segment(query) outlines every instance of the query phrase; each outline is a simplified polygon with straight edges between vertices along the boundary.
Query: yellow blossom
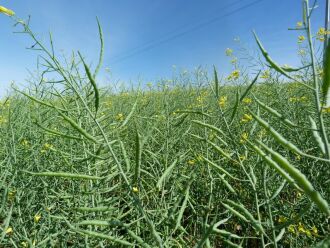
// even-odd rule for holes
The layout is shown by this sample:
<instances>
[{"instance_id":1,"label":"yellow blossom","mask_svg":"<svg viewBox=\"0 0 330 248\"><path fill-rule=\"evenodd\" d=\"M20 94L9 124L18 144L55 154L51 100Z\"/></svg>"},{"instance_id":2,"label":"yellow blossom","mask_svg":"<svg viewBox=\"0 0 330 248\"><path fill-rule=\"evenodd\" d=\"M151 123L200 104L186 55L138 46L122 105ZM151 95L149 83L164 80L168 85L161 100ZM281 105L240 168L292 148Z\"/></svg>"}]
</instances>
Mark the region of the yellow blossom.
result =
<instances>
[{"instance_id":1,"label":"yellow blossom","mask_svg":"<svg viewBox=\"0 0 330 248\"><path fill-rule=\"evenodd\" d=\"M22 139L20 143L22 146L28 147L29 145L29 144L28 140L24 139Z\"/></svg>"},{"instance_id":2,"label":"yellow blossom","mask_svg":"<svg viewBox=\"0 0 330 248\"><path fill-rule=\"evenodd\" d=\"M0 6L0 13L3 13L9 16L12 16L16 14L13 12L13 11L2 6Z\"/></svg>"},{"instance_id":3,"label":"yellow blossom","mask_svg":"<svg viewBox=\"0 0 330 248\"><path fill-rule=\"evenodd\" d=\"M195 160L188 160L187 164L188 163L190 165L194 165L195 164Z\"/></svg>"},{"instance_id":4,"label":"yellow blossom","mask_svg":"<svg viewBox=\"0 0 330 248\"><path fill-rule=\"evenodd\" d=\"M252 99L250 98L243 98L242 102L246 104L248 104L252 103Z\"/></svg>"},{"instance_id":5,"label":"yellow blossom","mask_svg":"<svg viewBox=\"0 0 330 248\"><path fill-rule=\"evenodd\" d=\"M330 107L326 107L328 108L322 108L322 112L325 113L330 113Z\"/></svg>"},{"instance_id":6,"label":"yellow blossom","mask_svg":"<svg viewBox=\"0 0 330 248\"><path fill-rule=\"evenodd\" d=\"M231 56L233 54L233 50L229 48L227 48L225 52L226 56Z\"/></svg>"},{"instance_id":7,"label":"yellow blossom","mask_svg":"<svg viewBox=\"0 0 330 248\"><path fill-rule=\"evenodd\" d=\"M315 237L318 233L318 228L317 230L316 226L313 226L311 230L313 235L315 235Z\"/></svg>"},{"instance_id":8,"label":"yellow blossom","mask_svg":"<svg viewBox=\"0 0 330 248\"><path fill-rule=\"evenodd\" d=\"M203 156L200 154L198 154L196 158L198 159L196 160L200 162L203 161Z\"/></svg>"},{"instance_id":9,"label":"yellow blossom","mask_svg":"<svg viewBox=\"0 0 330 248\"><path fill-rule=\"evenodd\" d=\"M8 200L10 201L14 200L14 199L16 195L16 190L15 189L8 192Z\"/></svg>"},{"instance_id":10,"label":"yellow blossom","mask_svg":"<svg viewBox=\"0 0 330 248\"><path fill-rule=\"evenodd\" d=\"M305 49L299 49L298 51L298 55L302 56L306 56L307 54Z\"/></svg>"},{"instance_id":11,"label":"yellow blossom","mask_svg":"<svg viewBox=\"0 0 330 248\"><path fill-rule=\"evenodd\" d=\"M121 113L120 113L116 115L116 120L119 121L123 121L124 119L124 115Z\"/></svg>"},{"instance_id":12,"label":"yellow blossom","mask_svg":"<svg viewBox=\"0 0 330 248\"><path fill-rule=\"evenodd\" d=\"M139 191L138 187L132 187L132 191L135 193L137 193Z\"/></svg>"},{"instance_id":13,"label":"yellow blossom","mask_svg":"<svg viewBox=\"0 0 330 248\"><path fill-rule=\"evenodd\" d=\"M306 233L306 230L304 226L300 221L298 227L298 232L301 233Z\"/></svg>"},{"instance_id":14,"label":"yellow blossom","mask_svg":"<svg viewBox=\"0 0 330 248\"><path fill-rule=\"evenodd\" d=\"M301 96L303 97L290 97L289 100L291 102L305 102L309 99L305 96Z\"/></svg>"},{"instance_id":15,"label":"yellow blossom","mask_svg":"<svg viewBox=\"0 0 330 248\"><path fill-rule=\"evenodd\" d=\"M303 24L300 20L298 23L297 21L296 27L299 28L303 26Z\"/></svg>"},{"instance_id":16,"label":"yellow blossom","mask_svg":"<svg viewBox=\"0 0 330 248\"><path fill-rule=\"evenodd\" d=\"M9 235L13 234L13 228L12 227L8 227L5 232L8 236Z\"/></svg>"},{"instance_id":17,"label":"yellow blossom","mask_svg":"<svg viewBox=\"0 0 330 248\"><path fill-rule=\"evenodd\" d=\"M21 244L21 246L25 248L26 247L28 247L28 243L25 241L23 241L19 244Z\"/></svg>"},{"instance_id":18,"label":"yellow blossom","mask_svg":"<svg viewBox=\"0 0 330 248\"><path fill-rule=\"evenodd\" d=\"M240 71L239 70L235 70L232 72L231 73L227 78L229 80L237 80L240 76Z\"/></svg>"},{"instance_id":19,"label":"yellow blossom","mask_svg":"<svg viewBox=\"0 0 330 248\"><path fill-rule=\"evenodd\" d=\"M247 132L243 132L241 136L240 143L243 144L247 141L248 137L249 136Z\"/></svg>"},{"instance_id":20,"label":"yellow blossom","mask_svg":"<svg viewBox=\"0 0 330 248\"><path fill-rule=\"evenodd\" d=\"M242 123L246 123L252 120L253 119L252 115L248 114L244 114L241 120Z\"/></svg>"},{"instance_id":21,"label":"yellow blossom","mask_svg":"<svg viewBox=\"0 0 330 248\"><path fill-rule=\"evenodd\" d=\"M285 223L287 220L287 218L283 216L280 216L278 219L278 223Z\"/></svg>"},{"instance_id":22,"label":"yellow blossom","mask_svg":"<svg viewBox=\"0 0 330 248\"><path fill-rule=\"evenodd\" d=\"M326 36L330 34L330 31L326 30L326 29L322 27L320 28L319 29L316 35L316 39L317 39L322 42L325 41Z\"/></svg>"},{"instance_id":23,"label":"yellow blossom","mask_svg":"<svg viewBox=\"0 0 330 248\"><path fill-rule=\"evenodd\" d=\"M108 100L110 101L108 101L105 103L107 107L111 107L112 105L112 101Z\"/></svg>"},{"instance_id":24,"label":"yellow blossom","mask_svg":"<svg viewBox=\"0 0 330 248\"><path fill-rule=\"evenodd\" d=\"M301 35L299 36L298 37L298 43L303 43L301 42L305 41L306 37L305 39L305 36Z\"/></svg>"},{"instance_id":25,"label":"yellow blossom","mask_svg":"<svg viewBox=\"0 0 330 248\"><path fill-rule=\"evenodd\" d=\"M220 97L220 99L218 101L219 106L222 108L224 108L227 102L227 98L228 100L227 96L224 96Z\"/></svg>"},{"instance_id":26,"label":"yellow blossom","mask_svg":"<svg viewBox=\"0 0 330 248\"><path fill-rule=\"evenodd\" d=\"M240 158L241 162L245 161L247 158L245 155L239 155L239 160Z\"/></svg>"},{"instance_id":27,"label":"yellow blossom","mask_svg":"<svg viewBox=\"0 0 330 248\"><path fill-rule=\"evenodd\" d=\"M48 143L45 143L42 150L41 149L41 153L44 153L51 149L53 149L53 145Z\"/></svg>"},{"instance_id":28,"label":"yellow blossom","mask_svg":"<svg viewBox=\"0 0 330 248\"><path fill-rule=\"evenodd\" d=\"M311 237L312 235L311 231L309 230L305 230L305 232L306 236Z\"/></svg>"},{"instance_id":29,"label":"yellow blossom","mask_svg":"<svg viewBox=\"0 0 330 248\"><path fill-rule=\"evenodd\" d=\"M294 225L289 225L288 227L288 231L294 234L296 233L296 230Z\"/></svg>"},{"instance_id":30,"label":"yellow blossom","mask_svg":"<svg viewBox=\"0 0 330 248\"><path fill-rule=\"evenodd\" d=\"M41 214L36 214L34 217L34 222L37 223L39 222L41 218Z\"/></svg>"},{"instance_id":31,"label":"yellow blossom","mask_svg":"<svg viewBox=\"0 0 330 248\"><path fill-rule=\"evenodd\" d=\"M264 70L266 71L263 71L260 77L260 78L264 79L268 79L270 76L270 71L268 70Z\"/></svg>"},{"instance_id":32,"label":"yellow blossom","mask_svg":"<svg viewBox=\"0 0 330 248\"><path fill-rule=\"evenodd\" d=\"M258 132L258 138L260 139L264 137L267 133L266 129L263 128L263 129Z\"/></svg>"}]
</instances>

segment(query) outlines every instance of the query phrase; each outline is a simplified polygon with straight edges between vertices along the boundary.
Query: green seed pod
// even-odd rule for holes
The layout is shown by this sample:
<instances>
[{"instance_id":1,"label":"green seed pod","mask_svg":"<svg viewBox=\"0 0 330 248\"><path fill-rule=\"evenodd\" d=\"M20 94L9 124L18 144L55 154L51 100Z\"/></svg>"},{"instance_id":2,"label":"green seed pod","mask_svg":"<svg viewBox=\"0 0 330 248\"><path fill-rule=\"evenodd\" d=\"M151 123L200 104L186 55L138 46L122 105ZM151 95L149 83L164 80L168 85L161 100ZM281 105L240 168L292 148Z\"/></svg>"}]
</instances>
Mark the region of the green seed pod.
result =
<instances>
[{"instance_id":1,"label":"green seed pod","mask_svg":"<svg viewBox=\"0 0 330 248\"><path fill-rule=\"evenodd\" d=\"M314 136L315 140L317 143L323 154L325 154L325 146L321 137L320 137L318 129L316 123L312 118L310 115L309 118L311 123L311 127L313 134L313 138Z\"/></svg>"},{"instance_id":2,"label":"green seed pod","mask_svg":"<svg viewBox=\"0 0 330 248\"><path fill-rule=\"evenodd\" d=\"M266 150L270 153L274 161L293 178L298 185L305 193L319 208L322 212L329 216L330 214L330 209L328 204L326 200L322 198L322 197L319 192L316 191L313 186L304 174L303 174L288 161L288 160L278 153L267 147L267 146L260 142L257 142Z\"/></svg>"},{"instance_id":3,"label":"green seed pod","mask_svg":"<svg viewBox=\"0 0 330 248\"><path fill-rule=\"evenodd\" d=\"M33 175L38 176L56 177L68 178L77 179L94 180L100 180L104 178L102 177L95 176L80 174L69 173L61 172L43 172L35 173L37 172L24 171L23 169L23 172Z\"/></svg>"},{"instance_id":4,"label":"green seed pod","mask_svg":"<svg viewBox=\"0 0 330 248\"><path fill-rule=\"evenodd\" d=\"M294 79L289 75L275 62L271 59L267 51L265 50L257 36L255 32L253 32L255 39L263 55L266 60L271 66L274 69L278 72L287 77L290 79Z\"/></svg>"}]
</instances>

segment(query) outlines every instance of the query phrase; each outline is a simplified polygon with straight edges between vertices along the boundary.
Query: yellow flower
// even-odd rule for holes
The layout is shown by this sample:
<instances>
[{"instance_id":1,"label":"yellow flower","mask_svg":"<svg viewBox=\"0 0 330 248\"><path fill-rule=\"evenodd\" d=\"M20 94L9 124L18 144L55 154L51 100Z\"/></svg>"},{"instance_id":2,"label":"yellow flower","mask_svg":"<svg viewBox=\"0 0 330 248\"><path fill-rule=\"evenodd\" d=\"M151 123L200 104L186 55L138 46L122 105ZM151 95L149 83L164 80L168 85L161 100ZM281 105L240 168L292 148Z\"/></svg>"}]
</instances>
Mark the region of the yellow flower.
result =
<instances>
[{"instance_id":1,"label":"yellow flower","mask_svg":"<svg viewBox=\"0 0 330 248\"><path fill-rule=\"evenodd\" d=\"M28 247L28 243L25 241L23 241L19 244L21 244L21 246L25 248L26 247Z\"/></svg>"},{"instance_id":2,"label":"yellow flower","mask_svg":"<svg viewBox=\"0 0 330 248\"><path fill-rule=\"evenodd\" d=\"M298 23L297 21L296 27L299 28L303 26L303 24L300 20Z\"/></svg>"},{"instance_id":3,"label":"yellow flower","mask_svg":"<svg viewBox=\"0 0 330 248\"><path fill-rule=\"evenodd\" d=\"M53 148L53 145L48 143L45 143L44 146L45 149L49 149Z\"/></svg>"},{"instance_id":4,"label":"yellow flower","mask_svg":"<svg viewBox=\"0 0 330 248\"><path fill-rule=\"evenodd\" d=\"M305 41L306 37L305 39L305 36L301 35L302 36L298 36L298 43L303 43L301 42Z\"/></svg>"},{"instance_id":5,"label":"yellow flower","mask_svg":"<svg viewBox=\"0 0 330 248\"><path fill-rule=\"evenodd\" d=\"M113 106L112 105L112 100L111 102L110 100L106 102L106 106L109 107Z\"/></svg>"},{"instance_id":6,"label":"yellow flower","mask_svg":"<svg viewBox=\"0 0 330 248\"><path fill-rule=\"evenodd\" d=\"M247 132L243 132L243 134L241 136L240 143L243 144L247 141L248 137L249 136Z\"/></svg>"},{"instance_id":7,"label":"yellow flower","mask_svg":"<svg viewBox=\"0 0 330 248\"><path fill-rule=\"evenodd\" d=\"M137 193L139 191L138 188L139 187L132 187L132 191L135 193Z\"/></svg>"},{"instance_id":8,"label":"yellow flower","mask_svg":"<svg viewBox=\"0 0 330 248\"><path fill-rule=\"evenodd\" d=\"M278 223L285 223L287 220L287 218L283 216L280 216L278 219Z\"/></svg>"},{"instance_id":9,"label":"yellow flower","mask_svg":"<svg viewBox=\"0 0 330 248\"><path fill-rule=\"evenodd\" d=\"M9 16L12 16L16 14L13 12L13 11L2 6L0 6L0 13L3 13Z\"/></svg>"},{"instance_id":10,"label":"yellow flower","mask_svg":"<svg viewBox=\"0 0 330 248\"><path fill-rule=\"evenodd\" d=\"M197 157L197 161L201 162L202 160L203 162L203 156L200 154L198 154Z\"/></svg>"},{"instance_id":11,"label":"yellow flower","mask_svg":"<svg viewBox=\"0 0 330 248\"><path fill-rule=\"evenodd\" d=\"M325 36L329 35L330 33L330 31L326 30L326 29L322 27L320 28L319 29L316 35L316 39L317 39L322 42L325 40Z\"/></svg>"},{"instance_id":12,"label":"yellow flower","mask_svg":"<svg viewBox=\"0 0 330 248\"><path fill-rule=\"evenodd\" d=\"M231 56L233 54L233 50L229 48L227 48L225 52L226 56Z\"/></svg>"},{"instance_id":13,"label":"yellow flower","mask_svg":"<svg viewBox=\"0 0 330 248\"><path fill-rule=\"evenodd\" d=\"M288 231L294 234L296 233L296 230L294 225L289 225L288 227Z\"/></svg>"},{"instance_id":14,"label":"yellow flower","mask_svg":"<svg viewBox=\"0 0 330 248\"><path fill-rule=\"evenodd\" d=\"M10 201L14 200L16 194L16 190L11 190L13 191L9 191L8 196L8 200Z\"/></svg>"},{"instance_id":15,"label":"yellow flower","mask_svg":"<svg viewBox=\"0 0 330 248\"><path fill-rule=\"evenodd\" d=\"M248 114L244 114L242 120L241 118L241 122L246 123L252 120L253 119L252 115Z\"/></svg>"},{"instance_id":16,"label":"yellow flower","mask_svg":"<svg viewBox=\"0 0 330 248\"><path fill-rule=\"evenodd\" d=\"M21 142L20 142L22 146L27 147L29 146L29 142L25 139L22 139Z\"/></svg>"},{"instance_id":17,"label":"yellow flower","mask_svg":"<svg viewBox=\"0 0 330 248\"><path fill-rule=\"evenodd\" d=\"M289 100L291 102L305 102L309 99L305 96L301 96L303 97L290 97Z\"/></svg>"},{"instance_id":18,"label":"yellow flower","mask_svg":"<svg viewBox=\"0 0 330 248\"><path fill-rule=\"evenodd\" d=\"M301 222L299 222L298 228L298 232L301 233L306 233L306 230Z\"/></svg>"},{"instance_id":19,"label":"yellow flower","mask_svg":"<svg viewBox=\"0 0 330 248\"><path fill-rule=\"evenodd\" d=\"M195 164L195 160L189 160L186 162L190 165L194 165Z\"/></svg>"},{"instance_id":20,"label":"yellow flower","mask_svg":"<svg viewBox=\"0 0 330 248\"><path fill-rule=\"evenodd\" d=\"M239 155L239 158L242 163L244 161L248 158L244 155Z\"/></svg>"},{"instance_id":21,"label":"yellow flower","mask_svg":"<svg viewBox=\"0 0 330 248\"><path fill-rule=\"evenodd\" d=\"M258 132L258 138L260 139L264 137L267 133L266 129L263 128L263 129Z\"/></svg>"},{"instance_id":22,"label":"yellow flower","mask_svg":"<svg viewBox=\"0 0 330 248\"><path fill-rule=\"evenodd\" d=\"M252 99L250 98L243 98L242 102L246 104L248 104L252 103Z\"/></svg>"},{"instance_id":23,"label":"yellow flower","mask_svg":"<svg viewBox=\"0 0 330 248\"><path fill-rule=\"evenodd\" d=\"M229 80L237 80L240 76L240 71L239 70L235 70L226 78Z\"/></svg>"},{"instance_id":24,"label":"yellow flower","mask_svg":"<svg viewBox=\"0 0 330 248\"><path fill-rule=\"evenodd\" d=\"M223 96L219 98L221 99L218 100L218 103L221 108L225 107L225 106L227 102L227 96Z\"/></svg>"},{"instance_id":25,"label":"yellow flower","mask_svg":"<svg viewBox=\"0 0 330 248\"><path fill-rule=\"evenodd\" d=\"M317 230L316 226L313 226L311 230L313 235L315 235L315 237L318 233L318 228Z\"/></svg>"},{"instance_id":26,"label":"yellow flower","mask_svg":"<svg viewBox=\"0 0 330 248\"><path fill-rule=\"evenodd\" d=\"M119 121L123 121L124 119L124 115L121 113L120 113L116 115L116 120Z\"/></svg>"},{"instance_id":27,"label":"yellow flower","mask_svg":"<svg viewBox=\"0 0 330 248\"><path fill-rule=\"evenodd\" d=\"M311 237L312 235L310 230L305 230L305 232L306 236Z\"/></svg>"},{"instance_id":28,"label":"yellow flower","mask_svg":"<svg viewBox=\"0 0 330 248\"><path fill-rule=\"evenodd\" d=\"M196 100L199 104L203 104L204 100L204 97L202 96L198 96L196 99Z\"/></svg>"},{"instance_id":29,"label":"yellow flower","mask_svg":"<svg viewBox=\"0 0 330 248\"><path fill-rule=\"evenodd\" d=\"M295 192L296 198L301 198L302 197L302 193L298 191Z\"/></svg>"},{"instance_id":30,"label":"yellow flower","mask_svg":"<svg viewBox=\"0 0 330 248\"><path fill-rule=\"evenodd\" d=\"M270 76L270 71L268 70L264 70L266 71L263 71L260 77L260 78L264 79L268 79Z\"/></svg>"},{"instance_id":31,"label":"yellow flower","mask_svg":"<svg viewBox=\"0 0 330 248\"><path fill-rule=\"evenodd\" d=\"M41 149L41 153L44 153L51 149L53 149L53 145L48 143L45 143L42 150Z\"/></svg>"},{"instance_id":32,"label":"yellow flower","mask_svg":"<svg viewBox=\"0 0 330 248\"><path fill-rule=\"evenodd\" d=\"M53 208L53 206L49 207L45 207L45 211L50 212Z\"/></svg>"},{"instance_id":33,"label":"yellow flower","mask_svg":"<svg viewBox=\"0 0 330 248\"><path fill-rule=\"evenodd\" d=\"M37 223L39 222L41 218L41 214L36 214L34 217L34 222Z\"/></svg>"},{"instance_id":34,"label":"yellow flower","mask_svg":"<svg viewBox=\"0 0 330 248\"><path fill-rule=\"evenodd\" d=\"M8 236L9 235L13 234L13 228L12 227L8 227L5 232Z\"/></svg>"},{"instance_id":35,"label":"yellow flower","mask_svg":"<svg viewBox=\"0 0 330 248\"><path fill-rule=\"evenodd\" d=\"M325 113L330 113L330 107L326 107L328 108L322 108L322 112Z\"/></svg>"},{"instance_id":36,"label":"yellow flower","mask_svg":"<svg viewBox=\"0 0 330 248\"><path fill-rule=\"evenodd\" d=\"M289 100L291 102L297 102L297 98L295 97L290 97Z\"/></svg>"}]
</instances>

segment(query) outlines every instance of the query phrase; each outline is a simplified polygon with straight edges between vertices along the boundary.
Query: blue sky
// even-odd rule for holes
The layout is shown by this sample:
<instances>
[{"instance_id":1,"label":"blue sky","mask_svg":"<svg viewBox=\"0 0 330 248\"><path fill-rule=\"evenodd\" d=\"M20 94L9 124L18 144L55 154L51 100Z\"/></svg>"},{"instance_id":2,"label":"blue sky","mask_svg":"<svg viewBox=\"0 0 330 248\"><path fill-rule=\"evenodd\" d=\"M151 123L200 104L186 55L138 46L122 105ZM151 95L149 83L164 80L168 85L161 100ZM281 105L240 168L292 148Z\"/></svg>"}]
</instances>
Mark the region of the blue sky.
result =
<instances>
[{"instance_id":1,"label":"blue sky","mask_svg":"<svg viewBox=\"0 0 330 248\"><path fill-rule=\"evenodd\" d=\"M257 49L251 31L256 30L265 46L273 58L280 63L294 65L298 64L297 51L297 37L299 33L287 30L301 20L302 9L300 0L191 0L187 1L171 0L49 0L6 0L1 0L0 4L14 10L19 18L25 19L31 14L31 29L46 42L49 30L53 33L56 50L69 54L73 50L79 50L87 57L87 61L96 63L99 50L99 42L97 34L96 15L100 20L104 31L105 48L104 67L101 75L98 79L98 83L102 85L113 83L119 80L136 84L139 80L143 82L154 81L163 77L170 77L173 73L173 64L179 70L192 70L196 67L203 66L210 67L215 64L221 74L228 74L231 69L230 63L224 52L227 47L235 48L234 38L238 36L248 49ZM0 15L0 96L4 95L12 80L21 85L27 85L26 80L29 76L28 71L36 70L37 52L25 49L33 44L27 36L12 33L18 30L13 27L13 21L4 15ZM323 25L325 0L320 0L318 9L314 12L314 29ZM109 68L111 72L111 77L105 77L104 68Z\"/></svg>"}]
</instances>

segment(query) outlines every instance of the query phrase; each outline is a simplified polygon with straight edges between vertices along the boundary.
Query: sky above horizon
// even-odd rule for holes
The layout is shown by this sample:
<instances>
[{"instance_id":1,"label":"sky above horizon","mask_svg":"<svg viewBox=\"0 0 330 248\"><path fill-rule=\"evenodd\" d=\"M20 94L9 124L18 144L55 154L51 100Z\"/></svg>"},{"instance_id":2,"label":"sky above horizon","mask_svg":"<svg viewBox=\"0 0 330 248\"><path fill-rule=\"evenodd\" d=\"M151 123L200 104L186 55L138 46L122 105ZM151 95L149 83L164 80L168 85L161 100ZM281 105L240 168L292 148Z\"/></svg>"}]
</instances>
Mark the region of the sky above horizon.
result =
<instances>
[{"instance_id":1,"label":"sky above horizon","mask_svg":"<svg viewBox=\"0 0 330 248\"><path fill-rule=\"evenodd\" d=\"M96 16L98 17L103 29L105 45L105 53L103 67L98 82L102 86L113 84L119 80L132 84L144 83L162 78L170 78L173 74L174 66L179 70L186 70L190 71L199 66L210 68L214 65L218 68L220 74L226 75L230 72L231 66L228 59L225 55L225 49L229 47L235 49L237 45L234 40L237 36L247 49L252 51L257 49L252 33L252 29L256 31L271 56L281 64L298 65L299 61L297 54L297 37L301 33L293 31L288 31L288 27L295 27L296 23L301 20L302 8L302 0L279 1L263 0L192 0L188 1L168 0L120 0L68 0L27 0L23 1L11 0L2 0L0 4L15 11L18 18L25 19L31 14L30 27L43 42L48 43L48 32L52 33L56 51L69 55L73 51L79 51L86 56L86 61L93 64L97 63L99 51L99 43ZM0 98L5 95L12 81L19 85L28 85L30 76L37 68L38 52L25 49L34 44L27 35L13 33L21 29L13 27L14 21L4 15L0 15ZM325 0L319 1L313 16L314 31L324 24ZM105 69L110 71L109 76Z\"/></svg>"}]
</instances>

